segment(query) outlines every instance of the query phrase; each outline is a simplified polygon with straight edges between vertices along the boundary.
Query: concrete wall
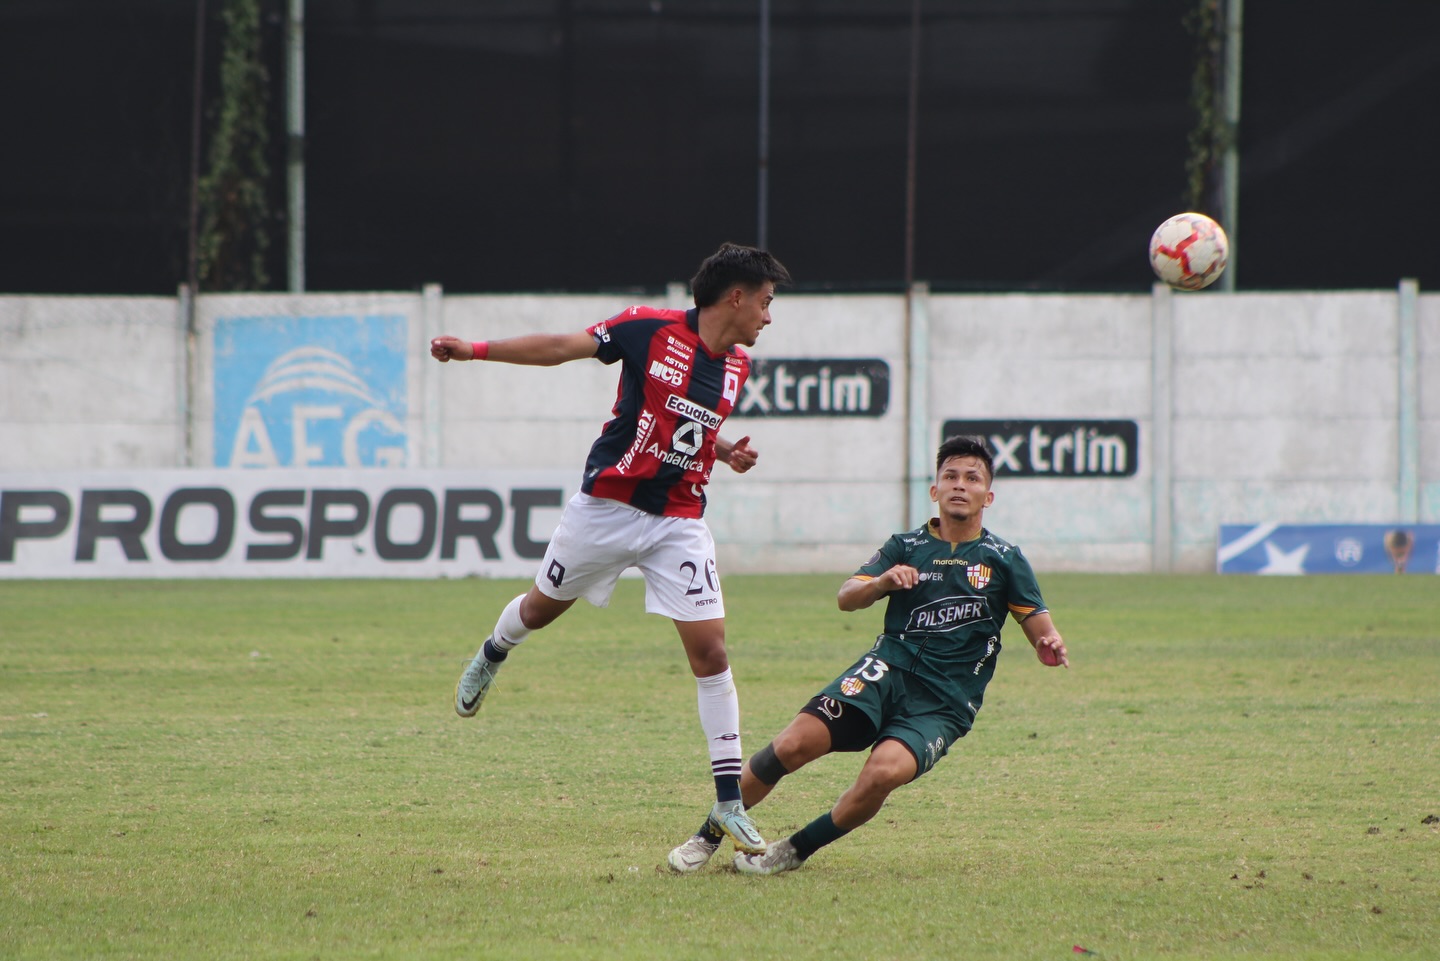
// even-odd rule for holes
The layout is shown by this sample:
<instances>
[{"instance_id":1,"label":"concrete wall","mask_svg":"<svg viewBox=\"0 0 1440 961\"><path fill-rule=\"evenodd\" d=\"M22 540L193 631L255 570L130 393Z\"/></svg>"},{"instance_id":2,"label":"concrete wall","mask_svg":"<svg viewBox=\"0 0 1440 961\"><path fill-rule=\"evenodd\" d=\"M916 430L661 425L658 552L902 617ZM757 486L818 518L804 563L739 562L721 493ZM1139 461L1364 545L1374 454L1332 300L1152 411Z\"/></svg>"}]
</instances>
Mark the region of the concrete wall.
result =
<instances>
[{"instance_id":1,"label":"concrete wall","mask_svg":"<svg viewBox=\"0 0 1440 961\"><path fill-rule=\"evenodd\" d=\"M726 571L850 571L893 531L923 520L935 446L947 420L1134 422L1139 437L1131 473L998 478L988 526L1023 546L1041 570L1212 570L1221 523L1440 522L1440 298L1403 283L1394 291L1117 295L931 295L921 287L908 299L898 295L781 295L754 354L770 377L723 431L731 439L750 433L762 456L758 469L742 477L717 466L708 513ZM573 330L614 314L630 302L625 296L446 296L430 288L414 294L242 295L200 297L190 342L183 299L0 297L0 475L57 471L225 466L246 441L227 427L267 363L265 330L291 345L324 331L326 377L354 375L367 401L308 403L311 427L271 424L276 467L408 467L459 471L578 470L615 396L615 370L589 362L548 369L430 362L425 343L439 332L492 340L536 330ZM859 360L876 385L888 381L888 404L858 414L822 408L817 378L797 382L794 371L838 371ZM684 289L674 287L657 300L684 307ZM370 373L389 365L382 390Z\"/></svg>"},{"instance_id":2,"label":"concrete wall","mask_svg":"<svg viewBox=\"0 0 1440 961\"><path fill-rule=\"evenodd\" d=\"M0 470L65 468L166 467L184 463L184 327L176 299L141 298L31 297L0 297Z\"/></svg>"},{"instance_id":3,"label":"concrete wall","mask_svg":"<svg viewBox=\"0 0 1440 961\"><path fill-rule=\"evenodd\" d=\"M1306 523L1416 521L1416 506L1401 504L1401 404L1416 402L1400 396L1399 297L1390 291L1319 294L1252 294L1236 297L1233 310L1207 310L1198 299L1174 298L1173 421L1173 490L1176 564L1190 570L1213 560L1217 525L1292 518ZM1440 377L1440 331L1432 309L1427 337L1430 380ZM1440 445L1440 408L1434 408L1418 436L1432 452ZM1432 491L1440 491L1440 473L1428 474Z\"/></svg>"},{"instance_id":4,"label":"concrete wall","mask_svg":"<svg viewBox=\"0 0 1440 961\"><path fill-rule=\"evenodd\" d=\"M995 504L987 513L987 526L1023 547L1036 565L1048 569L1135 571L1149 569L1152 538L1150 492L1153 467L1151 409L1151 300L1142 296L997 295L931 297L927 437L938 438L944 421L957 418L1006 419L1080 418L1134 420L1140 425L1139 466L1134 476L1060 479L1028 478L995 486Z\"/></svg>"}]
</instances>

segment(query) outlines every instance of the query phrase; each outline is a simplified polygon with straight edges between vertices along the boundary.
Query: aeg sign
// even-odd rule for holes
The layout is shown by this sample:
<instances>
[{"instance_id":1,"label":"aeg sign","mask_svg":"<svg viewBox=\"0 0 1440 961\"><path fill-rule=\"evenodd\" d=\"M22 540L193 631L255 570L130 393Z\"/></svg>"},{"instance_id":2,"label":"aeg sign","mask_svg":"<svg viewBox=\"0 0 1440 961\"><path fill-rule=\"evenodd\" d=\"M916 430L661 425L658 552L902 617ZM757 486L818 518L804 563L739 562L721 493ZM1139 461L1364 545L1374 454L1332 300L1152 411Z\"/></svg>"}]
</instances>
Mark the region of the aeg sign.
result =
<instances>
[{"instance_id":1,"label":"aeg sign","mask_svg":"<svg viewBox=\"0 0 1440 961\"><path fill-rule=\"evenodd\" d=\"M543 553L573 478L532 475L480 476L461 472L303 471L209 471L91 472L65 474L0 475L0 578L74 577L415 576L527 576Z\"/></svg>"},{"instance_id":2,"label":"aeg sign","mask_svg":"<svg viewBox=\"0 0 1440 961\"><path fill-rule=\"evenodd\" d=\"M407 464L406 397L407 318L401 314L219 317L214 332L215 466L271 469L289 467L401 468Z\"/></svg>"},{"instance_id":3,"label":"aeg sign","mask_svg":"<svg viewBox=\"0 0 1440 961\"><path fill-rule=\"evenodd\" d=\"M949 420L942 426L942 438L955 435L983 436L987 440L994 456L996 476L1068 478L1134 476L1138 467L1138 425L1133 421L1089 420Z\"/></svg>"}]
</instances>

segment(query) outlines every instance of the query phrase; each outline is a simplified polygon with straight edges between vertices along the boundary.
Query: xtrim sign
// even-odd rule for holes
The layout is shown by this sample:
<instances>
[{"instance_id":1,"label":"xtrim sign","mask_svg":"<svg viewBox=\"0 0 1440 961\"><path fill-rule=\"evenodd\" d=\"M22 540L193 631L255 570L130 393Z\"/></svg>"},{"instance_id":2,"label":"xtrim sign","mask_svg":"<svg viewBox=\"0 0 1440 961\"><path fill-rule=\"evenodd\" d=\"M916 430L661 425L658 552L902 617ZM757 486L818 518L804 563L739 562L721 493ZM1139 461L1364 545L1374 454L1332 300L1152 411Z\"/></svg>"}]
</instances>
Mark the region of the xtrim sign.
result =
<instances>
[{"instance_id":1,"label":"xtrim sign","mask_svg":"<svg viewBox=\"0 0 1440 961\"><path fill-rule=\"evenodd\" d=\"M755 358L740 399L731 416L770 417L879 417L887 412L890 389L890 369L884 360L873 358L847 359L825 359Z\"/></svg>"},{"instance_id":2,"label":"xtrim sign","mask_svg":"<svg viewBox=\"0 0 1440 961\"><path fill-rule=\"evenodd\" d=\"M1093 420L949 420L942 425L942 439L954 435L982 436L987 440L994 456L996 476L1064 478L1132 477L1138 469L1138 425L1133 421Z\"/></svg>"},{"instance_id":3,"label":"xtrim sign","mask_svg":"<svg viewBox=\"0 0 1440 961\"><path fill-rule=\"evenodd\" d=\"M173 470L0 474L0 578L530 576L578 479L568 472L360 471L269 471Z\"/></svg>"}]
</instances>

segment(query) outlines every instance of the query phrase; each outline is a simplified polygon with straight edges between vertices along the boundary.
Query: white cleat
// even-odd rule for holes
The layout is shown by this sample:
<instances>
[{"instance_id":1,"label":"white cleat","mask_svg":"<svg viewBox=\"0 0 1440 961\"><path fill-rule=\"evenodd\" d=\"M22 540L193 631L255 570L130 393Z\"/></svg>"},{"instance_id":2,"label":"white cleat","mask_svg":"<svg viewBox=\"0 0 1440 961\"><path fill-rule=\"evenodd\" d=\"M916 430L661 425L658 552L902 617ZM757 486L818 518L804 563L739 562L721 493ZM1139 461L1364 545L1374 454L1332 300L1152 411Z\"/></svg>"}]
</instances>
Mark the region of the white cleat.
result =
<instances>
[{"instance_id":1,"label":"white cleat","mask_svg":"<svg viewBox=\"0 0 1440 961\"><path fill-rule=\"evenodd\" d=\"M740 853L735 856L734 867L740 873L758 875L772 875L800 868L804 862L789 840L784 839L770 844L767 851L762 854L750 854Z\"/></svg>"},{"instance_id":2,"label":"white cleat","mask_svg":"<svg viewBox=\"0 0 1440 961\"><path fill-rule=\"evenodd\" d=\"M671 870L676 873L693 873L703 869L720 846L718 842L711 842L698 833L670 852L667 861Z\"/></svg>"}]
</instances>

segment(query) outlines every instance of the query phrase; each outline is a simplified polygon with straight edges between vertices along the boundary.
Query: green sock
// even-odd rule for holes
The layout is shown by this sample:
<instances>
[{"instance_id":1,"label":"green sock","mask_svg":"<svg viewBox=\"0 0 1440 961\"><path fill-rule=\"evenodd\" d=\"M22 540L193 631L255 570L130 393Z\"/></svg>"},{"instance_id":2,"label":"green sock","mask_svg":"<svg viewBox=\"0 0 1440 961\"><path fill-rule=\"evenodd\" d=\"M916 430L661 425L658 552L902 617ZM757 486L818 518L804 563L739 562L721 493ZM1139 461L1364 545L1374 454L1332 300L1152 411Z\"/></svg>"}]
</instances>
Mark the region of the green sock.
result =
<instances>
[{"instance_id":1,"label":"green sock","mask_svg":"<svg viewBox=\"0 0 1440 961\"><path fill-rule=\"evenodd\" d=\"M849 829L840 829L834 822L830 812L826 812L792 835L790 841L802 859L807 858L817 850L849 833Z\"/></svg>"}]
</instances>

